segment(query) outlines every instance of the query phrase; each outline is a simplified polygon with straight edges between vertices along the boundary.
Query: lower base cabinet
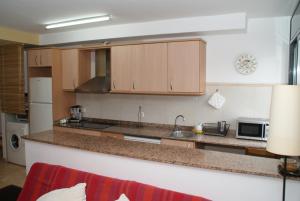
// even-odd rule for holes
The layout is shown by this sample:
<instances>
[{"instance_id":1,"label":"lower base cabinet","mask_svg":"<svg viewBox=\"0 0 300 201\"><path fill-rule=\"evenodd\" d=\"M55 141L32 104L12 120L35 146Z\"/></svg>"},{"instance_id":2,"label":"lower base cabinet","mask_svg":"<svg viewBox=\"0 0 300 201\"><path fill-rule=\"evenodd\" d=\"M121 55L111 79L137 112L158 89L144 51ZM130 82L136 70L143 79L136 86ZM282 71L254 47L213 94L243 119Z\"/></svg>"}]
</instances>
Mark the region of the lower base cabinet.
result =
<instances>
[{"instance_id":1,"label":"lower base cabinet","mask_svg":"<svg viewBox=\"0 0 300 201\"><path fill-rule=\"evenodd\" d=\"M110 137L117 139L124 139L124 135L119 133L114 133L104 132L92 130L81 129L73 128L69 128L57 126L53 126L55 127L53 128L55 131L59 131L73 133L87 135L93 136Z\"/></svg>"}]
</instances>

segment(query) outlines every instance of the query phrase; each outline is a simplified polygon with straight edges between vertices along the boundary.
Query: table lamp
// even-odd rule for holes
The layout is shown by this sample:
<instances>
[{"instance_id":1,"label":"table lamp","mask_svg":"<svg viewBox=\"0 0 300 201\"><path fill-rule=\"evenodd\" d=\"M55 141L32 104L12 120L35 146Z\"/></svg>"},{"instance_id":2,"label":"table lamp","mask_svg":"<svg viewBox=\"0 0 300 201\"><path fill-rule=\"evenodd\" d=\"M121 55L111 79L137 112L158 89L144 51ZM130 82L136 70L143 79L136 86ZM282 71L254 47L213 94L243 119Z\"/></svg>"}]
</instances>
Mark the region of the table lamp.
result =
<instances>
[{"instance_id":1,"label":"table lamp","mask_svg":"<svg viewBox=\"0 0 300 201\"><path fill-rule=\"evenodd\" d=\"M272 94L270 116L270 127L269 134L267 142L267 151L276 154L284 156L284 162L283 169L280 170L280 172L283 177L283 201L285 200L285 190L287 171L287 156L300 156L300 85L275 85L273 88Z\"/></svg>"}]
</instances>

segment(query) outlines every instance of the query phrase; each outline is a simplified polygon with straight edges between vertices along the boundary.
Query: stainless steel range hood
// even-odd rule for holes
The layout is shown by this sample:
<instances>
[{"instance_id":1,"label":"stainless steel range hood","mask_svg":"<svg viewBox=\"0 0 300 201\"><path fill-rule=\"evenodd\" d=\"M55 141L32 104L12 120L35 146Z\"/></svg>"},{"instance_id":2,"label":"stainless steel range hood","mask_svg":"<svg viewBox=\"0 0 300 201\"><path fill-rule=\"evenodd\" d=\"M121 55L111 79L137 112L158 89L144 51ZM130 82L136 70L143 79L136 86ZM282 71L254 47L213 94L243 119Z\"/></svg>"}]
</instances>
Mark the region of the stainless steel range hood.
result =
<instances>
[{"instance_id":1,"label":"stainless steel range hood","mask_svg":"<svg viewBox=\"0 0 300 201\"><path fill-rule=\"evenodd\" d=\"M110 69L110 49L98 49L100 50L95 50L95 67L94 65L95 71L95 76L75 89L75 92L80 93L107 93L109 92L111 88Z\"/></svg>"}]
</instances>

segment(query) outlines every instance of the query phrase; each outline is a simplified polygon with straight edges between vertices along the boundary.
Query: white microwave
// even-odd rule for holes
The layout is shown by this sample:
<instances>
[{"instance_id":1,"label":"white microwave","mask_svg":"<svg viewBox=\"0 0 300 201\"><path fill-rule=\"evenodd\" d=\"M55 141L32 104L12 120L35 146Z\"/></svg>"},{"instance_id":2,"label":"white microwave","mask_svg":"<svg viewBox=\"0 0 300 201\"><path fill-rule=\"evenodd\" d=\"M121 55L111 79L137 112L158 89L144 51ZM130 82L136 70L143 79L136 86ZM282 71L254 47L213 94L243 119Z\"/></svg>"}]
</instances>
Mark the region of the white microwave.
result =
<instances>
[{"instance_id":1,"label":"white microwave","mask_svg":"<svg viewBox=\"0 0 300 201\"><path fill-rule=\"evenodd\" d=\"M256 118L238 118L237 122L236 131L236 138L245 139L259 140L263 141L267 141L267 139L269 132L269 121L268 119Z\"/></svg>"}]
</instances>

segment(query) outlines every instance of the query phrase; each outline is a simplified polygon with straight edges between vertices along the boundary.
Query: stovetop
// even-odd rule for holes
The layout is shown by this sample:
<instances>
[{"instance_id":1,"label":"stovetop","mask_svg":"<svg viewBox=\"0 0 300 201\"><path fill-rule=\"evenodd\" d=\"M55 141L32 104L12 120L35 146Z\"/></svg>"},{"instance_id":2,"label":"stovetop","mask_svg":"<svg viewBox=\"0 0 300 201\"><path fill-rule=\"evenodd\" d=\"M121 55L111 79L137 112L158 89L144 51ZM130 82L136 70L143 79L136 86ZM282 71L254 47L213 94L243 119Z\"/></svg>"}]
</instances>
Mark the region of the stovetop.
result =
<instances>
[{"instance_id":1,"label":"stovetop","mask_svg":"<svg viewBox=\"0 0 300 201\"><path fill-rule=\"evenodd\" d=\"M99 130L107 128L113 126L112 124L100 123L84 121L80 121L82 122L69 122L68 121L67 126L77 128L95 129L99 129Z\"/></svg>"}]
</instances>

